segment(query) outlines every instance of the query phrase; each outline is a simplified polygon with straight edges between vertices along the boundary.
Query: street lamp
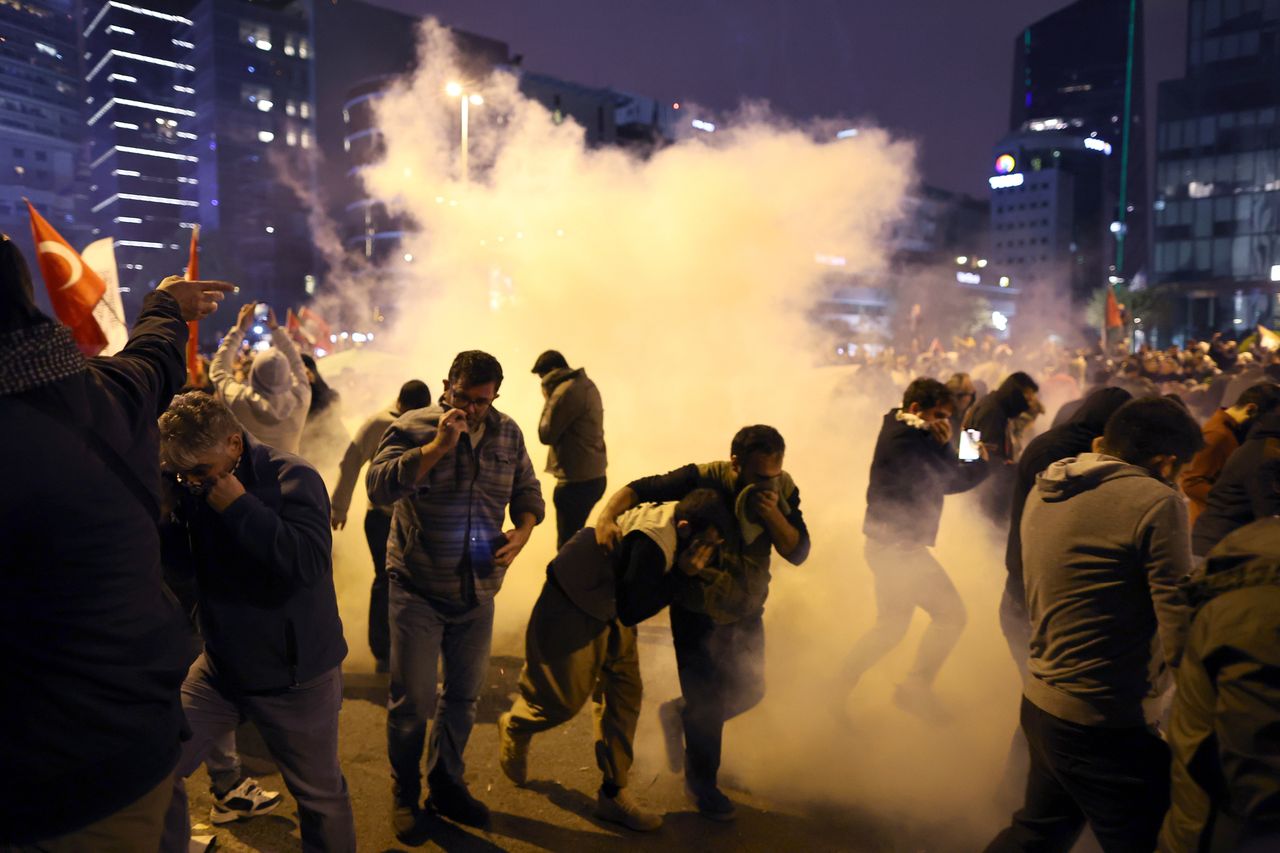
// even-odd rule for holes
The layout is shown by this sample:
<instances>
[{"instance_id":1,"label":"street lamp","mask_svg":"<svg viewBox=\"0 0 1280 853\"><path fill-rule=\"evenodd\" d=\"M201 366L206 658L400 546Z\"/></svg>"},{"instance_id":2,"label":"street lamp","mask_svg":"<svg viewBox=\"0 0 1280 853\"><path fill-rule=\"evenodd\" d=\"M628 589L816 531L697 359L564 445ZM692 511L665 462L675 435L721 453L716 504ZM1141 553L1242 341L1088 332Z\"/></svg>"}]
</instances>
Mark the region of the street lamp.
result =
<instances>
[{"instance_id":1,"label":"street lamp","mask_svg":"<svg viewBox=\"0 0 1280 853\"><path fill-rule=\"evenodd\" d=\"M469 107L474 106L481 106L485 102L480 94L466 92L462 84L456 81L450 81L445 88L446 94L452 98L458 98L460 102L460 124L461 128L460 151L460 172L464 184L468 179L469 131Z\"/></svg>"}]
</instances>

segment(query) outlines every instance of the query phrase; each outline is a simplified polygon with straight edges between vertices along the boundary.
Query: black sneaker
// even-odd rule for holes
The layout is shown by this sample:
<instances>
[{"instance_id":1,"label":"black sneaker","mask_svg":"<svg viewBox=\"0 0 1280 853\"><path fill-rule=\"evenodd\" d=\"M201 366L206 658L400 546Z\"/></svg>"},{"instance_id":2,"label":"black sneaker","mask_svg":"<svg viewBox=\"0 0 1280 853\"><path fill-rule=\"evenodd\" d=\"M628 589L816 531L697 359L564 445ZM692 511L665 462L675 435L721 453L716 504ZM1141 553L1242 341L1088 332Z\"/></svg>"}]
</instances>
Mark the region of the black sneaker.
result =
<instances>
[{"instance_id":1,"label":"black sneaker","mask_svg":"<svg viewBox=\"0 0 1280 853\"><path fill-rule=\"evenodd\" d=\"M456 782L433 784L425 806L440 816L464 825L483 828L488 825L490 820L490 810L486 805L472 796L464 783Z\"/></svg>"},{"instance_id":2,"label":"black sneaker","mask_svg":"<svg viewBox=\"0 0 1280 853\"><path fill-rule=\"evenodd\" d=\"M714 785L698 785L686 784L686 790L693 800L700 815L706 818L720 822L733 822L736 818L736 808L733 802Z\"/></svg>"},{"instance_id":3,"label":"black sneaker","mask_svg":"<svg viewBox=\"0 0 1280 853\"><path fill-rule=\"evenodd\" d=\"M419 791L403 791L394 783L392 789L393 801L393 829L398 840L404 843L409 844L422 815L418 805Z\"/></svg>"},{"instance_id":4,"label":"black sneaker","mask_svg":"<svg viewBox=\"0 0 1280 853\"><path fill-rule=\"evenodd\" d=\"M267 814L275 810L283 798L279 792L263 790L254 778L245 777L231 790L220 796L214 790L214 803L211 810L210 820L215 826Z\"/></svg>"}]
</instances>

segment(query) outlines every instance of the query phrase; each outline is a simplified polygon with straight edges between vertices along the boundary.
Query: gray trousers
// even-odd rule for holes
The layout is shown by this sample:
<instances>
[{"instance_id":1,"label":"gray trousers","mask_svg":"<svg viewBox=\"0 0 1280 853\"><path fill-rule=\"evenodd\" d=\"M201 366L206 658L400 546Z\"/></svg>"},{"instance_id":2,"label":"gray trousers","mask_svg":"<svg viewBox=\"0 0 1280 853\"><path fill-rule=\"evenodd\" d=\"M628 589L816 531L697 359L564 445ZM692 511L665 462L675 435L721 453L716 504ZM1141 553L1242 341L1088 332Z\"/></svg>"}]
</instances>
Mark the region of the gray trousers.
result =
<instances>
[{"instance_id":1,"label":"gray trousers","mask_svg":"<svg viewBox=\"0 0 1280 853\"><path fill-rule=\"evenodd\" d=\"M465 765L463 754L476 718L478 700L488 672L494 613L493 599L456 613L447 613L433 606L427 599L407 587L393 573L389 590L389 615L391 647L387 729L389 758L395 782L404 798L417 797L421 786L421 762L428 721L434 717L427 758L428 784L464 784ZM437 706L437 666L443 658L443 691Z\"/></svg>"},{"instance_id":2,"label":"gray trousers","mask_svg":"<svg viewBox=\"0 0 1280 853\"><path fill-rule=\"evenodd\" d=\"M338 718L342 700L342 681L339 667L284 692L267 695L242 695L220 682L203 653L193 664L182 687L183 708L193 737L185 743L174 777L173 798L168 811L161 850L167 853L186 853L191 832L185 779L205 761L212 744L247 718L254 722L298 807L303 851L335 853L356 850L354 821L347 786L338 761Z\"/></svg>"}]
</instances>

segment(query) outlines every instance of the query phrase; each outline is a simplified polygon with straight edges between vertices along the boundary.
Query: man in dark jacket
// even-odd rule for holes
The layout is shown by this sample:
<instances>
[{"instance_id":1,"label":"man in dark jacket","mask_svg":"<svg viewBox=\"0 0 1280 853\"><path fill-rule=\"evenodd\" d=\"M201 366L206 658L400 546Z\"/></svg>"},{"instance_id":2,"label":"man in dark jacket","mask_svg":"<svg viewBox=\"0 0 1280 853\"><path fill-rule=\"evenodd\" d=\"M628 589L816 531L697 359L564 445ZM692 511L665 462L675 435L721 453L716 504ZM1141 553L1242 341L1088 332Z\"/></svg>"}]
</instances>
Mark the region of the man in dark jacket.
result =
<instances>
[{"instance_id":1,"label":"man in dark jacket","mask_svg":"<svg viewBox=\"0 0 1280 853\"><path fill-rule=\"evenodd\" d=\"M539 440L550 447L545 470L557 477L553 497L557 517L557 548L562 547L574 533L583 527L591 510L605 492L607 459L603 427L603 406L598 389L582 368L570 369L563 355L553 349L540 354L532 371L540 377L545 403L539 425Z\"/></svg>"},{"instance_id":2,"label":"man in dark jacket","mask_svg":"<svg viewBox=\"0 0 1280 853\"><path fill-rule=\"evenodd\" d=\"M0 726L5 733L0 753L0 777L7 781L0 803L0 844L63 850L155 850L159 844L184 722L177 689L195 653L184 613L162 583L158 529L160 490L156 419L184 380L187 322L208 315L232 285L167 278L145 300L125 349L114 357L84 359L68 330L36 310L29 270L13 242L0 235L0 464L9 483L0 496Z\"/></svg>"},{"instance_id":3,"label":"man in dark jacket","mask_svg":"<svg viewBox=\"0 0 1280 853\"><path fill-rule=\"evenodd\" d=\"M170 570L195 575L204 652L192 666L182 687L183 708L193 736L184 745L175 777L162 850L179 853L187 850L189 827L185 779L204 761L211 744L246 717L255 723L297 803L304 850L354 851L355 829L346 783L338 761L338 716L342 699L341 663L347 653L333 585L329 502L321 476L300 457L258 443L245 432L225 403L195 391L177 397L160 419L162 465L177 480L171 491L173 508L163 530L166 563Z\"/></svg>"},{"instance_id":4,"label":"man in dark jacket","mask_svg":"<svg viewBox=\"0 0 1280 853\"><path fill-rule=\"evenodd\" d=\"M865 555L875 579L877 622L855 644L845 662L842 674L851 689L863 674L903 640L917 606L929 613L932 621L923 638L910 676L895 689L894 700L903 709L937 719L946 716L932 693L932 682L965 628L965 607L947 573L929 551L935 541L945 496L974 488L988 474L986 461L961 462L951 448L950 438L953 397L948 388L936 380L918 377L905 390L902 407L890 410L885 416L873 454L863 531L867 538Z\"/></svg>"},{"instance_id":5,"label":"man in dark jacket","mask_svg":"<svg viewBox=\"0 0 1280 853\"><path fill-rule=\"evenodd\" d=\"M527 757L532 736L571 720L589 698L596 697L596 759L604 777L597 799L596 816L640 832L659 829L663 818L645 810L626 791L642 697L636 625L668 605L679 576L713 575L720 571L717 554L733 521L720 495L709 489L697 489L676 504L643 504L625 513L617 520L625 536L611 555L604 552L591 529L579 531L548 565L547 580L529 618L525 660L519 679L520 694L511 710L498 718L502 771L519 786L527 782Z\"/></svg>"},{"instance_id":6,"label":"man in dark jacket","mask_svg":"<svg viewBox=\"0 0 1280 853\"><path fill-rule=\"evenodd\" d=\"M1179 670L1169 735L1172 754L1172 803L1161 832L1159 849L1171 853L1186 851L1248 851L1258 853L1280 849L1280 707L1280 531L1280 518L1269 518L1251 523L1227 536L1209 553L1205 577L1187 586L1190 604L1196 610Z\"/></svg>"},{"instance_id":7,"label":"man in dark jacket","mask_svg":"<svg viewBox=\"0 0 1280 853\"><path fill-rule=\"evenodd\" d=\"M989 474L976 493L982 512L1001 529L1007 523L1016 473L1015 466L1019 456L1019 435L1023 414L1033 417L1043 410L1038 398L1039 387L1029 375L1023 372L1015 372L1007 377L996 390L979 401L971 410L964 424L965 428L980 430L982 443L988 449L990 466Z\"/></svg>"},{"instance_id":8,"label":"man in dark jacket","mask_svg":"<svg viewBox=\"0 0 1280 853\"><path fill-rule=\"evenodd\" d=\"M739 430L732 440L729 460L687 465L666 474L637 479L612 496L598 516L595 541L609 552L624 539L618 516L640 503L679 500L698 488L712 488L734 511L735 523L720 554L724 571L677 577L670 612L682 698L665 703L659 710L672 772L684 767L687 787L701 815L721 822L735 819L736 809L717 785L724 722L756 706L763 697L764 632L763 613L770 580L770 555L774 549L792 565L800 565L808 556L811 541L800 508L799 489L783 467L785 444L780 432L768 425L752 425Z\"/></svg>"},{"instance_id":9,"label":"man in dark jacket","mask_svg":"<svg viewBox=\"0 0 1280 853\"><path fill-rule=\"evenodd\" d=\"M1273 412L1256 421L1243 444L1232 453L1210 491L1206 507L1197 520L1192 531L1193 553L1200 558L1231 532L1258 519L1280 514L1280 412Z\"/></svg>"},{"instance_id":10,"label":"man in dark jacket","mask_svg":"<svg viewBox=\"0 0 1280 853\"><path fill-rule=\"evenodd\" d=\"M495 602L506 573L545 514L545 503L518 424L493 406L503 379L502 365L491 354L472 349L458 354L449 368L440 405L406 412L386 430L366 478L371 503L394 506L391 535L388 541L389 621L391 632L390 685L388 700L388 751L393 777L393 827L399 838L412 838L418 823L422 775L422 754L429 721L434 716L427 753L428 809L465 825L487 825L490 810L470 793L466 783L464 754L489 664ZM443 689L437 709L437 665L443 656ZM514 528L502 529L508 513Z\"/></svg>"}]
</instances>

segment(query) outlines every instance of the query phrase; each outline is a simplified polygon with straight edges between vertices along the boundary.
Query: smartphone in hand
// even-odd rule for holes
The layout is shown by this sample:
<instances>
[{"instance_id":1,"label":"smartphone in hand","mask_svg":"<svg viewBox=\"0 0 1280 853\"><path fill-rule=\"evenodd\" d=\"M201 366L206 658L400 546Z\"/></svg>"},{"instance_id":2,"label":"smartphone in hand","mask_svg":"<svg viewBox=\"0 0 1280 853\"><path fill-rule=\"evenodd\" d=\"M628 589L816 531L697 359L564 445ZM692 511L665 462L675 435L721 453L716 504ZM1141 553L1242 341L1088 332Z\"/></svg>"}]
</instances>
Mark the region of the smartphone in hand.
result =
<instances>
[{"instance_id":1,"label":"smartphone in hand","mask_svg":"<svg viewBox=\"0 0 1280 853\"><path fill-rule=\"evenodd\" d=\"M963 429L960 434L959 441L958 456L961 461L968 462L978 461L981 457L981 431L973 429Z\"/></svg>"}]
</instances>

